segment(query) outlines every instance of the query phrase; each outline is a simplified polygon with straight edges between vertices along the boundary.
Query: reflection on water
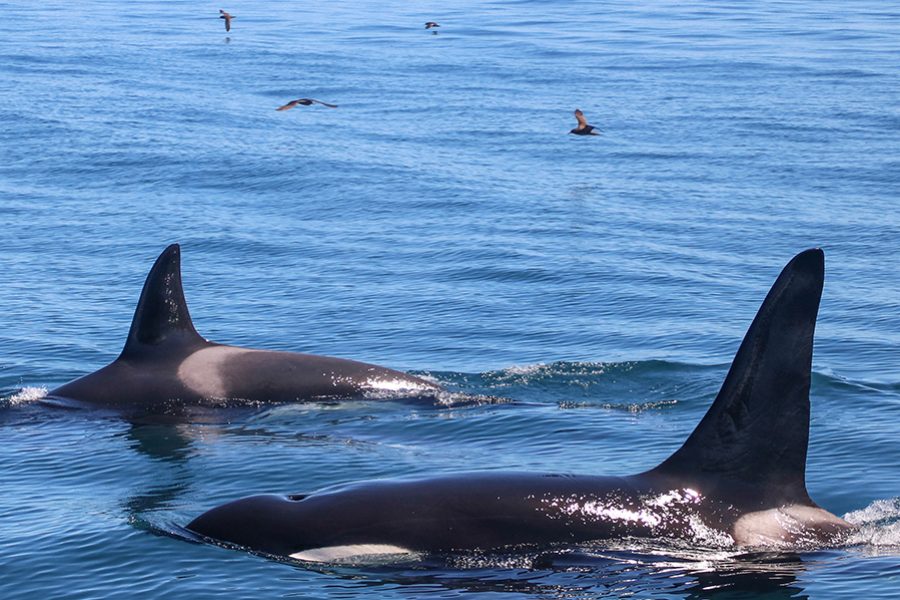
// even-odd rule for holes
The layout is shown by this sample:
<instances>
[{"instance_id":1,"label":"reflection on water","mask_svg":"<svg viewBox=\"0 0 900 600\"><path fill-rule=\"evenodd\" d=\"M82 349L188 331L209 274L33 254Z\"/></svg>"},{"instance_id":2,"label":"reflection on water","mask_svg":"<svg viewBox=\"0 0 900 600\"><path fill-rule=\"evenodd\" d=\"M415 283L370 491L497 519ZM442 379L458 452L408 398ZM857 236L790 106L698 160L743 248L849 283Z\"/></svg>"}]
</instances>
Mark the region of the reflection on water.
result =
<instances>
[{"instance_id":1,"label":"reflection on water","mask_svg":"<svg viewBox=\"0 0 900 600\"><path fill-rule=\"evenodd\" d=\"M191 430L187 426L175 424L132 424L127 433L127 438L132 449L142 454L154 459L179 463L185 462L189 457L192 446Z\"/></svg>"},{"instance_id":2,"label":"reflection on water","mask_svg":"<svg viewBox=\"0 0 900 600\"><path fill-rule=\"evenodd\" d=\"M215 8L184 0L4 2L0 24L0 230L0 598L281 598L545 597L550 598L896 597L900 506L872 503L900 495L900 435L898 221L896 8L882 1L641 2L465 1L435 5L427 16L421 2L371 0L329 3L247 0L227 36ZM432 564L330 567L316 571L166 535L213 505L256 492L297 493L364 480L482 470L621 475L652 467L682 444L714 397L747 324L784 260L810 246L825 246L829 268L816 341L807 483L813 499L836 515L861 510L859 546L834 552L755 558L616 548L558 549L542 558L468 556ZM490 399L459 409L384 402L299 407L210 417L172 412L172 422L33 406L35 396L108 363L121 348L151 256L173 241L184 244L191 309L201 332L226 343L354 358L405 370L437 372L449 390ZM275 112L276 105L302 95L334 100L340 109ZM605 135L582 140L568 134L576 106L592 116ZM443 24L438 37L421 28L431 18Z\"/></svg>"},{"instance_id":3,"label":"reflection on water","mask_svg":"<svg viewBox=\"0 0 900 600\"><path fill-rule=\"evenodd\" d=\"M775 599L808 598L800 578L808 567L829 558L827 554L751 554L702 558L701 553L688 558L631 551L588 551L580 550L524 555L459 556L427 559L416 564L375 567L318 567L317 571L365 585L401 585L406 593L412 595L424 589L452 591L467 594L510 592L548 598L585 598L612 597L714 599L765 598Z\"/></svg>"}]
</instances>

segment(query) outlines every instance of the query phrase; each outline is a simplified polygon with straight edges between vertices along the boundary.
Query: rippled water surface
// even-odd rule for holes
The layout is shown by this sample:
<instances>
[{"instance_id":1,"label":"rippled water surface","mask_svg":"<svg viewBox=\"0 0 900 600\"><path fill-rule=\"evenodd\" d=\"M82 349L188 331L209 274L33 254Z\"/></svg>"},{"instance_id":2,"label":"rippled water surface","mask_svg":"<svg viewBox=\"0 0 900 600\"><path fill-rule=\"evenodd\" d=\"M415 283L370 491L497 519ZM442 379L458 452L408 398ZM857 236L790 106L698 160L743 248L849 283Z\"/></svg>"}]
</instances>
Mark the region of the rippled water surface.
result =
<instances>
[{"instance_id":1,"label":"rippled water surface","mask_svg":"<svg viewBox=\"0 0 900 600\"><path fill-rule=\"evenodd\" d=\"M900 223L900 8L889 2L550 2L538 0L445 3L237 1L230 6L180 0L0 2L0 464L0 597L7 598L444 598L464 596L508 598L875 598L900 597ZM448 561L314 566L287 563L187 540L180 527L211 506L256 492L295 493L358 480L491 469L626 475L652 467L679 446L708 408L749 321L784 262L811 245L826 249L827 273L814 357L808 487L818 504L862 526L849 547L794 553L745 553L623 544L522 556L466 555ZM159 252L172 241L182 243L185 290L197 330L216 342L348 357L423 374L460 393L508 400L440 406L378 401L286 406L173 424L134 422L112 415L53 409L37 402L46 390L110 362L122 347L146 272ZM567 136L576 106L604 133L596 137ZM340 105L273 109L300 96ZM229 34L217 18L220 7L236 15ZM436 36L422 27L428 19L442 24Z\"/></svg>"}]
</instances>

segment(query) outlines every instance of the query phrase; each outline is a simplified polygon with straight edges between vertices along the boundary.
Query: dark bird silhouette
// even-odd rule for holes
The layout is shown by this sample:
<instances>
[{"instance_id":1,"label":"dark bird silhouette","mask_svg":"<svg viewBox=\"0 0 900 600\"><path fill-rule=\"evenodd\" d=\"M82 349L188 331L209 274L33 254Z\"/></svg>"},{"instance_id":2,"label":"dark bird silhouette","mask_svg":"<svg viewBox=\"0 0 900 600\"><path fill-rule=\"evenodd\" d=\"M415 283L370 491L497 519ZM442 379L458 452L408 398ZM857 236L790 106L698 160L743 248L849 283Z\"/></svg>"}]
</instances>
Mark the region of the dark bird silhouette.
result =
<instances>
[{"instance_id":1,"label":"dark bird silhouette","mask_svg":"<svg viewBox=\"0 0 900 600\"><path fill-rule=\"evenodd\" d=\"M599 135L599 131L593 125L589 125L583 113L580 109L575 109L574 114L579 125L568 133L579 135Z\"/></svg>"},{"instance_id":2,"label":"dark bird silhouette","mask_svg":"<svg viewBox=\"0 0 900 600\"><path fill-rule=\"evenodd\" d=\"M225 28L226 32L229 32L231 27L231 21L234 17L229 13L221 9L219 10L221 19L225 19Z\"/></svg>"},{"instance_id":3,"label":"dark bird silhouette","mask_svg":"<svg viewBox=\"0 0 900 600\"><path fill-rule=\"evenodd\" d=\"M440 27L439 23L429 21L425 23L425 27L426 29L430 29L438 27Z\"/></svg>"},{"instance_id":4,"label":"dark bird silhouette","mask_svg":"<svg viewBox=\"0 0 900 600\"><path fill-rule=\"evenodd\" d=\"M337 108L337 105L331 104L314 99L306 98L302 98L293 100L277 108L276 111L281 111L288 110L300 105L307 106L314 104L319 104L329 108Z\"/></svg>"}]
</instances>

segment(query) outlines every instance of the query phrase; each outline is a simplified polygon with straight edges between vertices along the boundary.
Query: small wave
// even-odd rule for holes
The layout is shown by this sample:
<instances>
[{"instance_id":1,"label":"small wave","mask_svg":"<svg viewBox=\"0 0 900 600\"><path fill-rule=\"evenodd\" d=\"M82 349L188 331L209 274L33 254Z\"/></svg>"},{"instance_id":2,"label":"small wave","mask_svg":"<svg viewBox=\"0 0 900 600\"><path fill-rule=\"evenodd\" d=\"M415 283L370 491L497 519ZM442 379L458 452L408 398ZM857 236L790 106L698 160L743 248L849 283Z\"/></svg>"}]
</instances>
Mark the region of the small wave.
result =
<instances>
[{"instance_id":1,"label":"small wave","mask_svg":"<svg viewBox=\"0 0 900 600\"><path fill-rule=\"evenodd\" d=\"M565 360L555 362L512 366L498 371L484 372L484 378L498 383L515 384L523 384L543 380L554 379L561 376L597 376L602 375L609 371L627 371L637 363L570 362Z\"/></svg>"},{"instance_id":2,"label":"small wave","mask_svg":"<svg viewBox=\"0 0 900 600\"><path fill-rule=\"evenodd\" d=\"M859 528L847 540L847 544L880 547L900 547L900 497L889 499L876 500L865 508L847 513L843 518Z\"/></svg>"},{"instance_id":3,"label":"small wave","mask_svg":"<svg viewBox=\"0 0 900 600\"><path fill-rule=\"evenodd\" d=\"M483 379L505 384L525 384L562 378L584 376L591 377L630 374L638 375L643 374L666 373L685 370L708 369L706 365L693 365L661 360L646 360L640 361L606 362L560 361L511 366L497 371L489 371L482 374Z\"/></svg>"},{"instance_id":4,"label":"small wave","mask_svg":"<svg viewBox=\"0 0 900 600\"><path fill-rule=\"evenodd\" d=\"M831 368L826 368L812 372L814 381L828 385L839 389L850 388L863 391L887 394L895 394L900 391L900 383L892 382L874 382L856 379L851 379L835 371Z\"/></svg>"},{"instance_id":5,"label":"small wave","mask_svg":"<svg viewBox=\"0 0 900 600\"><path fill-rule=\"evenodd\" d=\"M717 366L694 365L656 360L624 362L586 362L564 361L513 366L508 368L469 375L452 373L442 374L442 380L470 390L474 388L482 393L521 397L525 394L533 401L556 405L562 409L594 409L624 411L635 414L650 410L675 409L699 397L707 397L721 369Z\"/></svg>"},{"instance_id":6,"label":"small wave","mask_svg":"<svg viewBox=\"0 0 900 600\"><path fill-rule=\"evenodd\" d=\"M494 371L488 371L481 374L480 379L489 389L503 389L524 386L531 387L536 386L587 390L600 383L613 383L621 377L638 377L643 373L653 373L661 368L665 371L666 363L658 361L616 362L587 362L558 361L550 363L539 363L524 365L517 365Z\"/></svg>"},{"instance_id":7,"label":"small wave","mask_svg":"<svg viewBox=\"0 0 900 600\"><path fill-rule=\"evenodd\" d=\"M364 393L364 400L392 401L390 400L405 401L412 399L432 402L435 406L444 407L475 406L489 404L503 404L513 402L508 398L497 396L476 394L432 388L424 386L398 387L387 386L379 388L374 386Z\"/></svg>"},{"instance_id":8,"label":"small wave","mask_svg":"<svg viewBox=\"0 0 900 600\"><path fill-rule=\"evenodd\" d=\"M41 386L29 386L22 388L16 393L9 397L7 401L10 406L14 406L33 403L45 397L48 391L48 388Z\"/></svg>"},{"instance_id":9,"label":"small wave","mask_svg":"<svg viewBox=\"0 0 900 600\"><path fill-rule=\"evenodd\" d=\"M531 375L542 372L547 371L550 365L543 363L535 363L537 364L523 365L515 365L502 370L498 372L498 378L502 378L504 376L510 376ZM553 365L559 365L563 363L553 363Z\"/></svg>"},{"instance_id":10,"label":"small wave","mask_svg":"<svg viewBox=\"0 0 900 600\"><path fill-rule=\"evenodd\" d=\"M667 399L669 400L654 401L642 403L602 403L580 402L559 402L558 405L560 409L582 409L586 408L612 410L623 410L635 414L650 410L660 409L676 405L678 401L674 399Z\"/></svg>"},{"instance_id":11,"label":"small wave","mask_svg":"<svg viewBox=\"0 0 900 600\"><path fill-rule=\"evenodd\" d=\"M499 396L475 394L461 392L441 391L436 394L435 399L435 404L442 407L477 406L499 404L508 404L514 402L511 399Z\"/></svg>"}]
</instances>

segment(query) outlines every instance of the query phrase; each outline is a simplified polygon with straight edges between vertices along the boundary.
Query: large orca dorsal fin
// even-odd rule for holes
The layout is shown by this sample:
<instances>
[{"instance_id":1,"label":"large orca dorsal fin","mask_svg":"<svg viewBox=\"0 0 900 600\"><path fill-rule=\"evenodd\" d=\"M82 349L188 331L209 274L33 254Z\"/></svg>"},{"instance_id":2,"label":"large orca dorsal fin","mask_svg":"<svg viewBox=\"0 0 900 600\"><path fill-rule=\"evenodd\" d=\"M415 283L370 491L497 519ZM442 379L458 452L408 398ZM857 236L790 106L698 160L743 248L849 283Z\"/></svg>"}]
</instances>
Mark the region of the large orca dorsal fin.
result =
<instances>
[{"instance_id":1,"label":"large orca dorsal fin","mask_svg":"<svg viewBox=\"0 0 900 600\"><path fill-rule=\"evenodd\" d=\"M194 328L183 293L180 265L180 245L172 244L165 249L156 260L147 277L135 312L127 340L121 355L124 359L133 356L149 347L176 344L192 346L207 343Z\"/></svg>"},{"instance_id":2,"label":"large orca dorsal fin","mask_svg":"<svg viewBox=\"0 0 900 600\"><path fill-rule=\"evenodd\" d=\"M812 504L805 487L805 470L809 432L809 397L814 331L824 279L824 253L819 249L810 249L795 256L784 268L766 297L743 340L717 397L702 420L680 449L650 473L714 483L726 479L758 494L769 504L797 503Z\"/></svg>"}]
</instances>

